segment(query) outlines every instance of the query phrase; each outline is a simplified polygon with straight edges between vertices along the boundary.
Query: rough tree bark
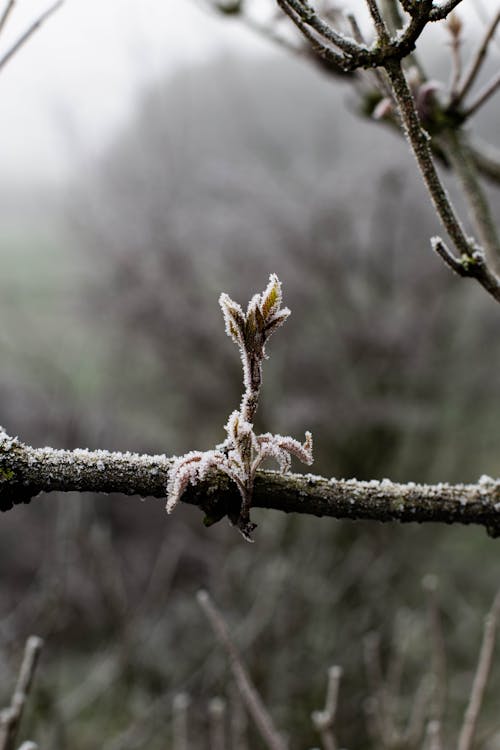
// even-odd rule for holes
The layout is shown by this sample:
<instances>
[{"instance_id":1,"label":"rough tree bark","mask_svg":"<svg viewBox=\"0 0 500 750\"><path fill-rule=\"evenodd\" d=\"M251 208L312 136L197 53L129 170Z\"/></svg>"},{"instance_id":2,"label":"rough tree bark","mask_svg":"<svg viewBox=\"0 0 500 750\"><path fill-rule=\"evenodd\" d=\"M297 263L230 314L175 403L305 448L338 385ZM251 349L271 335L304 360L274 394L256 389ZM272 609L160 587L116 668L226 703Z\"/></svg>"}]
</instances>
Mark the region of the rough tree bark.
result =
<instances>
[{"instance_id":1,"label":"rough tree bark","mask_svg":"<svg viewBox=\"0 0 500 750\"><path fill-rule=\"evenodd\" d=\"M445 484L427 485L414 483L398 484L387 479L366 481L350 479L329 479L312 475L285 474L269 471L258 471L254 486L253 507L342 519L363 519L380 521L461 523L483 525L492 536L500 535L500 481L484 476L475 484ZM42 492L69 492L118 493L165 499L169 470L174 460L162 455L145 455L82 450L58 450L50 448L32 448L1 431L0 436L0 509L7 511L19 503L26 503ZM182 501L199 507L206 513L207 525L237 512L241 503L241 497L235 484L220 472L212 472L206 480L186 489Z\"/></svg>"}]
</instances>

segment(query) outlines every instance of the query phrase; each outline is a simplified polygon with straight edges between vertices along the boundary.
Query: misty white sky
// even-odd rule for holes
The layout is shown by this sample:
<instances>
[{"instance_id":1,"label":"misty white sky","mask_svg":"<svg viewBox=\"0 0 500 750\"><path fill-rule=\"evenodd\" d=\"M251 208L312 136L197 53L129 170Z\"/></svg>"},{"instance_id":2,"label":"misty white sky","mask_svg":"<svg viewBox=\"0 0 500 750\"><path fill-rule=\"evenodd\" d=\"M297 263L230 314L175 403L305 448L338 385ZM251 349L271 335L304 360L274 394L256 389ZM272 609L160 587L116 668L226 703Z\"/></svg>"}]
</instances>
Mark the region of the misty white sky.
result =
<instances>
[{"instance_id":1,"label":"misty white sky","mask_svg":"<svg viewBox=\"0 0 500 750\"><path fill-rule=\"evenodd\" d=\"M162 80L181 63L189 63L228 49L264 49L250 33L241 29L240 24L212 17L193 0L66 0L65 4L4 69L0 75L1 129L0 147L1 181L16 185L24 184L28 181L57 181L71 172L82 158L89 158L104 147L126 118L144 84L153 80ZM2 37L0 49L4 49L49 4L51 0L17 0L15 10ZM1 9L8 0L0 0Z\"/></svg>"},{"instance_id":2,"label":"misty white sky","mask_svg":"<svg viewBox=\"0 0 500 750\"><path fill-rule=\"evenodd\" d=\"M252 46L252 38L234 23L226 24L211 16L190 0L67 0L65 4L6 66L0 76L1 128L0 148L1 180L22 184L27 178L57 180L65 175L77 159L102 147L126 118L127 113L144 84L156 78L163 78L180 64L196 61L232 44ZM0 48L4 51L8 45L51 1L19 0L2 38ZM0 9L4 7L6 0L0 0Z\"/></svg>"}]
</instances>

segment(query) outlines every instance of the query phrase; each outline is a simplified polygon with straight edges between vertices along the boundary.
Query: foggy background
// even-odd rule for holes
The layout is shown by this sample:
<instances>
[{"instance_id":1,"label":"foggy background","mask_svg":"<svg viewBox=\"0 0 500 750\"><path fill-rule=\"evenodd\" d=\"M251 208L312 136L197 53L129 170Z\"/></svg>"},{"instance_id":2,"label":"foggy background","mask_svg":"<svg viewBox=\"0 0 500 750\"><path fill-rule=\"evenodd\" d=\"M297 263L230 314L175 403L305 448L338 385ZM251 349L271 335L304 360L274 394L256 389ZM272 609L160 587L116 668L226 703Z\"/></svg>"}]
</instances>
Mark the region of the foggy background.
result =
<instances>
[{"instance_id":1,"label":"foggy background","mask_svg":"<svg viewBox=\"0 0 500 750\"><path fill-rule=\"evenodd\" d=\"M70 2L64 6L1 73L2 135L0 142L0 424L32 445L101 448L172 454L208 448L223 439L223 425L242 395L239 357L224 330L217 298L222 290L243 304L277 272L293 316L270 342L257 428L301 438L308 428L315 438L315 473L333 476L431 482L466 482L500 474L498 404L500 349L498 309L477 285L456 279L429 248L429 237L440 230L404 142L387 128L361 118L352 87L253 38L249 32L188 2L173 10L158 2ZM344 666L338 725L342 745L369 746L361 711L368 691L361 657L365 634L380 632L384 664L402 649L406 652L400 711L403 722L429 658L427 600L421 584L427 573L438 579L449 660L450 690L447 730L456 727L467 698L484 616L498 584L498 544L481 529L380 525L294 517L257 511L256 544L248 545L224 522L205 530L199 510L182 506L168 518L161 500L68 494L43 496L0 517L0 667L5 705L26 636L34 631L47 640L25 732L44 748L170 748L174 695L189 693L192 748L207 748L207 703L217 695L235 700L224 655L209 631L193 595L207 587L226 616L267 706L295 749L317 745L309 714L323 705L327 667L334 662ZM500 747L494 716L500 670L496 665L484 718L490 748ZM41 6L26 0L13 15L12 39ZM496 132L498 103L485 109L481 132ZM446 64L428 41L426 62L447 76ZM466 13L472 39L480 20ZM261 747L249 728L249 747ZM499 66L496 49L489 65Z\"/></svg>"}]
</instances>

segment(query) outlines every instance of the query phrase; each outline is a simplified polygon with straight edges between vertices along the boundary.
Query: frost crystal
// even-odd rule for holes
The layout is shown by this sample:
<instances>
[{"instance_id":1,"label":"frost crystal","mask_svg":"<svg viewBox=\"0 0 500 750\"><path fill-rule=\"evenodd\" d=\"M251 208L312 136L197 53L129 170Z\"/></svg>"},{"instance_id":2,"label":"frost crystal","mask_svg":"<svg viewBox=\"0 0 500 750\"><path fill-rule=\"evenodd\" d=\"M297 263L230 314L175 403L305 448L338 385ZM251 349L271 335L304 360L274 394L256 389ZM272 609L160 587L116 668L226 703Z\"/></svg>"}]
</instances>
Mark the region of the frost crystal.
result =
<instances>
[{"instance_id":1,"label":"frost crystal","mask_svg":"<svg viewBox=\"0 0 500 750\"><path fill-rule=\"evenodd\" d=\"M224 319L226 334L238 345L243 368L244 391L239 410L232 411L225 426L227 437L216 449L204 452L193 451L183 456L175 458L170 469L167 487L167 512L173 512L187 486L203 480L211 470L223 471L237 485L242 501L236 524L242 535L251 542L251 533L256 526L250 520L249 512L251 507L254 481L257 470L266 458L275 459L281 472L289 471L293 455L309 466L313 462L311 433L306 431L306 438L303 444L291 437L271 434L255 435L253 425L259 397L262 378L262 362L266 356L265 345L271 334L284 323L290 313L290 309L281 307L282 299L281 283L275 274L271 274L268 285L262 293L254 295L248 304L246 312L225 293L221 294L219 300Z\"/></svg>"}]
</instances>

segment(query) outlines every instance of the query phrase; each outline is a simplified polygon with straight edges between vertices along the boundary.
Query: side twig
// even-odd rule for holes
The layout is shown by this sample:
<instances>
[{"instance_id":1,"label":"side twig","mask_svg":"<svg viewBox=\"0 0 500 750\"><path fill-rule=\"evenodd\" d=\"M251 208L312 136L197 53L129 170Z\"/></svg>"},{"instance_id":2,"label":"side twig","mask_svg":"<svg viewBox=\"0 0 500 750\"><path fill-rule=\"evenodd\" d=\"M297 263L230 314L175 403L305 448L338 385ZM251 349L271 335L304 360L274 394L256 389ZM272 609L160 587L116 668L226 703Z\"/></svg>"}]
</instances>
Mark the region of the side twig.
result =
<instances>
[{"instance_id":1,"label":"side twig","mask_svg":"<svg viewBox=\"0 0 500 750\"><path fill-rule=\"evenodd\" d=\"M478 94L476 98L465 110L463 114L464 119L468 119L478 111L496 92L500 87L500 74L496 74L484 87Z\"/></svg>"},{"instance_id":2,"label":"side twig","mask_svg":"<svg viewBox=\"0 0 500 750\"><path fill-rule=\"evenodd\" d=\"M277 729L267 709L253 684L240 655L230 636L225 621L206 591L199 591L197 595L198 602L211 625L215 635L227 654L231 670L242 699L262 738L269 750L287 750L286 744Z\"/></svg>"},{"instance_id":3,"label":"side twig","mask_svg":"<svg viewBox=\"0 0 500 750\"><path fill-rule=\"evenodd\" d=\"M316 730L320 735L323 747L323 750L337 750L338 745L335 734L334 729L337 707L340 680L342 675L342 667L335 665L328 669L328 678L327 691L324 710L318 711L314 711L311 716L313 724Z\"/></svg>"},{"instance_id":4,"label":"side twig","mask_svg":"<svg viewBox=\"0 0 500 750\"><path fill-rule=\"evenodd\" d=\"M438 237L432 237L431 244L433 249L444 261L449 267L459 275L463 277L475 278L483 287L496 301L500 302L500 282L498 278L488 267L485 260L484 255L481 250L477 250L471 254L462 254L461 258L456 258L442 240Z\"/></svg>"},{"instance_id":5,"label":"side twig","mask_svg":"<svg viewBox=\"0 0 500 750\"><path fill-rule=\"evenodd\" d=\"M487 29L484 37L476 53L473 57L469 67L456 93L452 98L452 102L456 105L460 104L464 100L475 81L481 69L491 41L495 33L500 22L500 9L492 19Z\"/></svg>"}]
</instances>

